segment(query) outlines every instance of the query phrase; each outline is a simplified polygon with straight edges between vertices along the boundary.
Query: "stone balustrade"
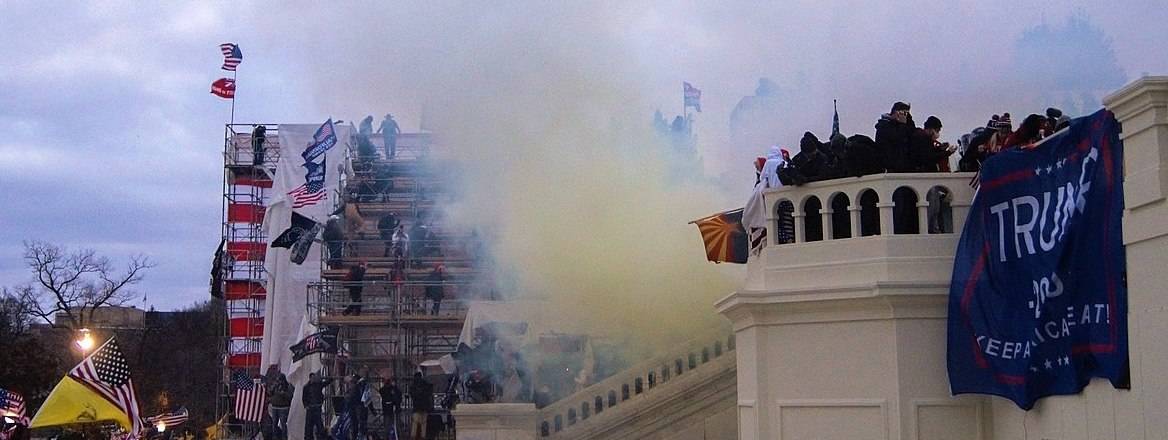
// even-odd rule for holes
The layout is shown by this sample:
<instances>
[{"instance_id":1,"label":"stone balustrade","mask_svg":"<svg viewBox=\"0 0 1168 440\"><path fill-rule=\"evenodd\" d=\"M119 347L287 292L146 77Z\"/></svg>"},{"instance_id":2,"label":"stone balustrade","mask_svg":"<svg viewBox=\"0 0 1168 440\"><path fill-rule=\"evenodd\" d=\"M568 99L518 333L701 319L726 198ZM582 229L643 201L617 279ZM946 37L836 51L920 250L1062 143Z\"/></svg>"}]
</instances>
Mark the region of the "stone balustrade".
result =
<instances>
[{"instance_id":1,"label":"stone balustrade","mask_svg":"<svg viewBox=\"0 0 1168 440\"><path fill-rule=\"evenodd\" d=\"M541 437L555 437L578 423L618 407L647 397L659 386L701 367L716 358L732 354L735 347L734 335L724 336L712 336L696 338L675 349L671 353L651 358L545 407L540 411L538 432Z\"/></svg>"}]
</instances>

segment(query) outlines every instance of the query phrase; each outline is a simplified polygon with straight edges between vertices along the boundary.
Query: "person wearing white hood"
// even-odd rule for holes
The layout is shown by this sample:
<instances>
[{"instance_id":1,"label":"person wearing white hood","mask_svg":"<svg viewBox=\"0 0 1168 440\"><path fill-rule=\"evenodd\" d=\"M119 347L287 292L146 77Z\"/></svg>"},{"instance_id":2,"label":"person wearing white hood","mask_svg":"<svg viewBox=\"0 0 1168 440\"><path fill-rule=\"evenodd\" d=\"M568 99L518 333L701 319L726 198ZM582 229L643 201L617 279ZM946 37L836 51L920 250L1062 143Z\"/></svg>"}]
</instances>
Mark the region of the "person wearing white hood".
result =
<instances>
[{"instance_id":1,"label":"person wearing white hood","mask_svg":"<svg viewBox=\"0 0 1168 440\"><path fill-rule=\"evenodd\" d=\"M742 219L743 225L750 235L752 252L762 248L755 243L766 243L761 239L765 236L766 224L765 205L763 199L763 191L770 188L777 188L782 186L777 173L778 169L786 162L782 149L775 144L770 149L762 169L759 180L754 189L744 208Z\"/></svg>"}]
</instances>

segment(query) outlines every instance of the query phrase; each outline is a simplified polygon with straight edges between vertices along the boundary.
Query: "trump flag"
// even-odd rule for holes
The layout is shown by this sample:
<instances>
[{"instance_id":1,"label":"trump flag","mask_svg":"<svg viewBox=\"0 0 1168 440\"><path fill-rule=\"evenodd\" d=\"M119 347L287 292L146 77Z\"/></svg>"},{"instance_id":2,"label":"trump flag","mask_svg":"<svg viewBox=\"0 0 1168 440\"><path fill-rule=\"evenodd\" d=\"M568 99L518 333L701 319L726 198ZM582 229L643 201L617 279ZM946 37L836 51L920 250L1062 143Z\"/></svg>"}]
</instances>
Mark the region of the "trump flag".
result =
<instances>
[{"instance_id":1,"label":"trump flag","mask_svg":"<svg viewBox=\"0 0 1168 440\"><path fill-rule=\"evenodd\" d=\"M981 170L981 185L970 210L956 254L949 299L948 344L948 372L952 392L990 394L1005 397L1027 411L1042 397L1079 393L1094 376L1108 379L1117 388L1129 388L1125 259L1121 225L1124 206L1122 179L1123 145L1119 138L1119 125L1110 111L1103 110L1076 120L1066 129L1030 149L1012 149L993 156Z\"/></svg>"}]
</instances>

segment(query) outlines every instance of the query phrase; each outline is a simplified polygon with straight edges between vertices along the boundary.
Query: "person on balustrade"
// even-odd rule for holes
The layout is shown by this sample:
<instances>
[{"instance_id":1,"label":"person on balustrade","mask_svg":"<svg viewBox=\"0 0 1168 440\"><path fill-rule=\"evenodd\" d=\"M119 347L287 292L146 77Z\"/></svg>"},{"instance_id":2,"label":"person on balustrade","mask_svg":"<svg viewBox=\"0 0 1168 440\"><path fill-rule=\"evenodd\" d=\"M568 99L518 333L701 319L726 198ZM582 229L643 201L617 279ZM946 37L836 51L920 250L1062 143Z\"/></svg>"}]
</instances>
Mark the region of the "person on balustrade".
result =
<instances>
[{"instance_id":1,"label":"person on balustrade","mask_svg":"<svg viewBox=\"0 0 1168 440\"><path fill-rule=\"evenodd\" d=\"M914 130L910 141L908 169L913 172L950 172L948 159L957 149L948 143L941 143L939 139L942 126L940 119L935 116L929 116L924 124L924 128Z\"/></svg>"},{"instance_id":2,"label":"person on balustrade","mask_svg":"<svg viewBox=\"0 0 1168 440\"><path fill-rule=\"evenodd\" d=\"M1006 138L1004 148L1007 149L1013 148L1030 149L1043 138L1043 127L1047 120L1043 116L1036 114L1029 114L1023 121L1018 130Z\"/></svg>"},{"instance_id":3,"label":"person on balustrade","mask_svg":"<svg viewBox=\"0 0 1168 440\"><path fill-rule=\"evenodd\" d=\"M363 260L351 267L345 278L345 283L348 290L351 304L347 306L342 314L347 316L350 315L359 316L361 313L361 308L364 276L366 272L367 263Z\"/></svg>"},{"instance_id":4,"label":"person on balustrade","mask_svg":"<svg viewBox=\"0 0 1168 440\"><path fill-rule=\"evenodd\" d=\"M877 150L883 160L887 172L912 172L909 162L908 155L910 140L915 128L910 111L910 105L903 102L895 102L889 113L882 115L875 125L876 130L875 141Z\"/></svg>"},{"instance_id":5,"label":"person on balustrade","mask_svg":"<svg viewBox=\"0 0 1168 440\"><path fill-rule=\"evenodd\" d=\"M811 132L805 132L800 141L800 153L790 160L792 165L781 170L779 176L783 184L789 184L800 185L804 183L830 179L837 177L836 172L840 169L837 158L833 156L822 142Z\"/></svg>"}]
</instances>

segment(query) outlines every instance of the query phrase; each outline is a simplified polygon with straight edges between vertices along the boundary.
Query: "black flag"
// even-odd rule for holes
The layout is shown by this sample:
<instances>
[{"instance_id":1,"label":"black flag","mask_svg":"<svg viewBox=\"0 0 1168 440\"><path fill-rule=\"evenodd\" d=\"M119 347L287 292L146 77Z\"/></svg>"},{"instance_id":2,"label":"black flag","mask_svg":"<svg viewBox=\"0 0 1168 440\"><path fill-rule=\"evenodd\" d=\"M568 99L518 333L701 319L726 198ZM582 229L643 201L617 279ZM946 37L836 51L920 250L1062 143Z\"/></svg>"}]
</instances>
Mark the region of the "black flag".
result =
<instances>
[{"instance_id":1,"label":"black flag","mask_svg":"<svg viewBox=\"0 0 1168 440\"><path fill-rule=\"evenodd\" d=\"M232 263L232 258L230 254L225 251L226 239L222 239L215 254L211 271L210 291L211 297L221 299L224 297L223 288L223 276L225 270L229 270Z\"/></svg>"},{"instance_id":2,"label":"black flag","mask_svg":"<svg viewBox=\"0 0 1168 440\"><path fill-rule=\"evenodd\" d=\"M309 235L318 224L311 219L292 211L291 218L291 226L283 232L274 240L270 244L271 247L290 248L307 235L310 241L313 237Z\"/></svg>"},{"instance_id":3,"label":"black flag","mask_svg":"<svg viewBox=\"0 0 1168 440\"><path fill-rule=\"evenodd\" d=\"M319 353L337 353L338 349L337 340L337 328L326 328L316 333L309 335L294 345L289 348L293 354L293 362L298 361L310 354Z\"/></svg>"}]
</instances>

